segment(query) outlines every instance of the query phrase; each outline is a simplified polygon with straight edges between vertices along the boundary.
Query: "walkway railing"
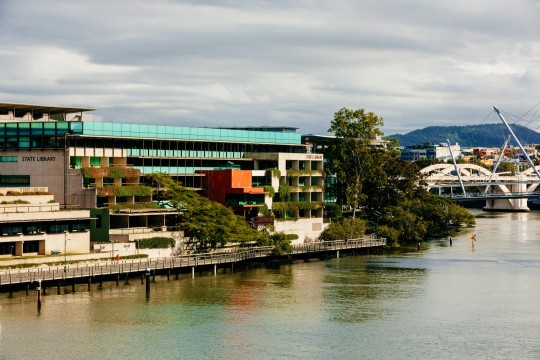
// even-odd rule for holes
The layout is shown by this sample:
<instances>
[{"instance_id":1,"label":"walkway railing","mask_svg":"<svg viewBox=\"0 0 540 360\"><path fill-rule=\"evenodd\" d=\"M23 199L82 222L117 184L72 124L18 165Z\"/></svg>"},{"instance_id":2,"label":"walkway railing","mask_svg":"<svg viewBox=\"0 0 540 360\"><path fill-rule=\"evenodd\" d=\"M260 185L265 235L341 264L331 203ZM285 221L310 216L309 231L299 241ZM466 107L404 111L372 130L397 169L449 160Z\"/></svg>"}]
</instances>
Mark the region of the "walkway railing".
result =
<instances>
[{"instance_id":1,"label":"walkway railing","mask_svg":"<svg viewBox=\"0 0 540 360\"><path fill-rule=\"evenodd\" d=\"M156 270L174 269L210 265L228 264L253 259L271 257L273 246L253 247L243 251L233 252L225 252L178 256L161 258L155 258L100 262L70 265L63 265L48 267L40 267L25 269L0 270L0 286L15 284L31 283L39 280L47 281L94 277L99 276L118 275L134 273L142 273L145 269ZM316 253L353 249L382 247L386 245L386 239L373 237L358 239L310 243L294 245L289 255Z\"/></svg>"}]
</instances>

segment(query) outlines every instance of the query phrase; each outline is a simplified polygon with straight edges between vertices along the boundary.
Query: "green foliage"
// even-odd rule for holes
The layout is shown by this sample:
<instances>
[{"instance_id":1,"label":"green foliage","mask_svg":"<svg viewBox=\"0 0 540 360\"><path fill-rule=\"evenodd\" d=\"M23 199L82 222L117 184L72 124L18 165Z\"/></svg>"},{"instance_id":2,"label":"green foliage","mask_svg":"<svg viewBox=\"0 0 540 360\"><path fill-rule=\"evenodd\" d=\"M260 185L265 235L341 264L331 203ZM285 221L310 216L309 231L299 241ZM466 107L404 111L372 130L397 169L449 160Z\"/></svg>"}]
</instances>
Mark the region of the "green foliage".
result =
<instances>
[{"instance_id":1,"label":"green foliage","mask_svg":"<svg viewBox=\"0 0 540 360\"><path fill-rule=\"evenodd\" d=\"M365 221L357 218L346 218L339 221L330 223L328 227L320 234L319 239L325 241L339 240L343 240L359 238L363 237L365 233L366 226Z\"/></svg>"},{"instance_id":2,"label":"green foliage","mask_svg":"<svg viewBox=\"0 0 540 360\"><path fill-rule=\"evenodd\" d=\"M115 204L110 207L111 212L117 212L124 209L158 209L163 207L158 204L153 202L143 202L145 203L125 204Z\"/></svg>"},{"instance_id":3,"label":"green foliage","mask_svg":"<svg viewBox=\"0 0 540 360\"><path fill-rule=\"evenodd\" d=\"M387 245L393 247L399 247L399 241L400 232L397 230L389 226L385 225L380 225L377 230L377 234L382 237L386 238L387 242Z\"/></svg>"},{"instance_id":4,"label":"green foliage","mask_svg":"<svg viewBox=\"0 0 540 360\"><path fill-rule=\"evenodd\" d=\"M47 202L49 203L58 203L56 200L52 199Z\"/></svg>"},{"instance_id":5,"label":"green foliage","mask_svg":"<svg viewBox=\"0 0 540 360\"><path fill-rule=\"evenodd\" d=\"M3 201L0 203L4 205L11 204L30 204L30 202L25 200L17 199L18 200L10 201Z\"/></svg>"},{"instance_id":6,"label":"green foliage","mask_svg":"<svg viewBox=\"0 0 540 360\"><path fill-rule=\"evenodd\" d=\"M126 260L131 259L148 258L148 254L136 254L132 255L122 256L121 259Z\"/></svg>"},{"instance_id":7,"label":"green foliage","mask_svg":"<svg viewBox=\"0 0 540 360\"><path fill-rule=\"evenodd\" d=\"M270 169L266 169L265 172L266 176L267 176L279 179L281 176L281 172L279 169L275 168L268 168Z\"/></svg>"},{"instance_id":8,"label":"green foliage","mask_svg":"<svg viewBox=\"0 0 540 360\"><path fill-rule=\"evenodd\" d=\"M304 176L317 175L322 175L322 171L320 170L297 170L291 169L286 171L287 175L287 176L294 177Z\"/></svg>"},{"instance_id":9,"label":"green foliage","mask_svg":"<svg viewBox=\"0 0 540 360\"><path fill-rule=\"evenodd\" d=\"M442 237L456 230L459 224L474 224L474 217L468 211L437 196L429 193L424 188L419 166L413 163L400 160L399 151L381 149L369 145L369 140L382 133L376 127L382 125L382 120L373 114L368 116L362 111L358 110L358 115L354 115L352 110L343 109L335 115L330 131L336 134L336 139L328 148L324 158L328 161L327 171L336 175L337 183L338 204L348 206L354 219L357 211L371 225L374 230L384 232L389 238L389 243L402 244L417 242L430 237ZM328 230L329 237L344 236L337 225Z\"/></svg>"},{"instance_id":10,"label":"green foliage","mask_svg":"<svg viewBox=\"0 0 540 360\"><path fill-rule=\"evenodd\" d=\"M312 201L314 202L274 202L272 205L272 210L277 218L280 219L295 218L296 210L312 210L317 209L323 206L322 202Z\"/></svg>"},{"instance_id":11,"label":"green foliage","mask_svg":"<svg viewBox=\"0 0 540 360\"><path fill-rule=\"evenodd\" d=\"M258 212L262 215L264 216L268 216L273 215L272 210L271 211L265 203L264 205L259 208Z\"/></svg>"},{"instance_id":12,"label":"green foliage","mask_svg":"<svg viewBox=\"0 0 540 360\"><path fill-rule=\"evenodd\" d=\"M325 202L323 205L325 212L325 218L336 219L341 217L342 215L341 207L338 203Z\"/></svg>"},{"instance_id":13,"label":"green foliage","mask_svg":"<svg viewBox=\"0 0 540 360\"><path fill-rule=\"evenodd\" d=\"M292 187L286 185L282 185L280 186L279 187L279 196L281 201L285 202L290 201L292 189Z\"/></svg>"},{"instance_id":14,"label":"green foliage","mask_svg":"<svg viewBox=\"0 0 540 360\"><path fill-rule=\"evenodd\" d=\"M97 193L99 197L108 196L148 196L152 195L153 191L151 187L140 185L132 185L122 186L111 185L97 188Z\"/></svg>"},{"instance_id":15,"label":"green foliage","mask_svg":"<svg viewBox=\"0 0 540 360\"><path fill-rule=\"evenodd\" d=\"M283 255L292 251L292 247L291 240L295 240L294 236L288 235L283 232L279 232L271 234L268 231L264 230L259 233L256 241L258 246L275 246L271 253L274 255ZM296 235L296 240L298 237Z\"/></svg>"},{"instance_id":16,"label":"green foliage","mask_svg":"<svg viewBox=\"0 0 540 360\"><path fill-rule=\"evenodd\" d=\"M149 249L156 248L163 249L172 247L175 243L175 240L171 238L165 237L152 237L154 238L141 239L139 242L139 249Z\"/></svg>"},{"instance_id":17,"label":"green foliage","mask_svg":"<svg viewBox=\"0 0 540 360\"><path fill-rule=\"evenodd\" d=\"M351 110L344 107L334 114L334 118L328 131L335 134L336 138L326 151L327 171L337 177L338 199L340 203L352 207L354 218L356 211L366 199L362 181L367 170L376 170L376 166L369 163L378 162L374 156L369 156L370 152L379 150L369 146L370 142L383 134L378 127L383 125L383 119L371 112L366 113L364 109Z\"/></svg>"},{"instance_id":18,"label":"green foliage","mask_svg":"<svg viewBox=\"0 0 540 360\"><path fill-rule=\"evenodd\" d=\"M21 196L21 192L15 191L7 191L6 196Z\"/></svg>"},{"instance_id":19,"label":"green foliage","mask_svg":"<svg viewBox=\"0 0 540 360\"><path fill-rule=\"evenodd\" d=\"M133 168L126 168L114 166L112 167L85 167L81 168L81 171L83 178L92 178L96 179L103 178L111 178L115 179L124 178L138 178L140 175L140 170Z\"/></svg>"},{"instance_id":20,"label":"green foliage","mask_svg":"<svg viewBox=\"0 0 540 360\"><path fill-rule=\"evenodd\" d=\"M264 187L264 191L268 193L266 196L269 197L273 198L275 195L275 191L273 186L269 185L265 185Z\"/></svg>"},{"instance_id":21,"label":"green foliage","mask_svg":"<svg viewBox=\"0 0 540 360\"><path fill-rule=\"evenodd\" d=\"M209 249L214 249L219 246L223 246L230 242L237 242L242 243L252 241L257 237L257 231L251 228L245 219L234 214L233 211L194 192L183 187L172 179L167 175L162 173L156 173L146 176L148 183L158 188L158 192L157 197L162 200L167 200L176 208L182 211L182 213L177 220L177 224L184 232L186 236L191 237L195 240L198 251L205 251Z\"/></svg>"},{"instance_id":22,"label":"green foliage","mask_svg":"<svg viewBox=\"0 0 540 360\"><path fill-rule=\"evenodd\" d=\"M517 171L518 170L516 165L514 163L506 162L500 162L496 170L497 173L510 173L510 175L515 175Z\"/></svg>"}]
</instances>

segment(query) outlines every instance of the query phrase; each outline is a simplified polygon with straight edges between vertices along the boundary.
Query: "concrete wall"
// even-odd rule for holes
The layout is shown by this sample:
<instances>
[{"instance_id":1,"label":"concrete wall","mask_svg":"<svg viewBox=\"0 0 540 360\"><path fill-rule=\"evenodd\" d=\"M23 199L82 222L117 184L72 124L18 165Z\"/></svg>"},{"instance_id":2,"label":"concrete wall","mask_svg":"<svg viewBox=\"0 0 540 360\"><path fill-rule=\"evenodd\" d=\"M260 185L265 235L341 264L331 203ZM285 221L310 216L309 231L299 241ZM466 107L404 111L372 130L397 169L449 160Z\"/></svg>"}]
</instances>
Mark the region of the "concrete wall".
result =
<instances>
[{"instance_id":1,"label":"concrete wall","mask_svg":"<svg viewBox=\"0 0 540 360\"><path fill-rule=\"evenodd\" d=\"M275 231L278 232L282 231L288 234L294 234L298 235L298 239L291 242L294 244L300 244L310 240L314 240L317 238L327 225L322 222L322 219L317 218L311 219L305 219L301 218L295 221L291 220L285 221L275 221Z\"/></svg>"},{"instance_id":2,"label":"concrete wall","mask_svg":"<svg viewBox=\"0 0 540 360\"><path fill-rule=\"evenodd\" d=\"M19 175L30 175L30 186L35 187L48 187L48 191L53 194L56 200L63 204L64 182L64 175L65 159L63 150L48 150L44 151L38 150L33 150L29 151L8 151L2 152L2 156L17 156L17 163L2 163L2 174Z\"/></svg>"}]
</instances>

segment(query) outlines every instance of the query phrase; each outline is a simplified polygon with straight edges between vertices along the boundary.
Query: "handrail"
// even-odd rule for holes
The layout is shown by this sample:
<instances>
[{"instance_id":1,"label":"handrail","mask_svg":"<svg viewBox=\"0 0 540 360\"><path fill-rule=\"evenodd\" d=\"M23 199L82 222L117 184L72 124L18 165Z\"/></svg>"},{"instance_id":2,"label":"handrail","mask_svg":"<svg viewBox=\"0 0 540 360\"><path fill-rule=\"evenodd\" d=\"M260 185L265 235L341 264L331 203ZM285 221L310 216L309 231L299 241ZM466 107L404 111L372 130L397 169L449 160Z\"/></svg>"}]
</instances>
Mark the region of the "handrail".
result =
<instances>
[{"instance_id":1,"label":"handrail","mask_svg":"<svg viewBox=\"0 0 540 360\"><path fill-rule=\"evenodd\" d=\"M267 257L272 255L273 246L263 246L261 247L252 247L238 252L219 252L200 254L183 255L170 257L139 259L115 261L99 261L93 264L88 263L62 266L58 266L8 270L0 270L0 286L11 284L18 284L29 283L39 280L43 281L73 279L101 275L126 274L144 271L147 267L151 270L157 270L228 263L233 263L250 259ZM371 237L367 238L308 243L295 245L289 254L314 253L349 249L386 246L386 238Z\"/></svg>"}]
</instances>

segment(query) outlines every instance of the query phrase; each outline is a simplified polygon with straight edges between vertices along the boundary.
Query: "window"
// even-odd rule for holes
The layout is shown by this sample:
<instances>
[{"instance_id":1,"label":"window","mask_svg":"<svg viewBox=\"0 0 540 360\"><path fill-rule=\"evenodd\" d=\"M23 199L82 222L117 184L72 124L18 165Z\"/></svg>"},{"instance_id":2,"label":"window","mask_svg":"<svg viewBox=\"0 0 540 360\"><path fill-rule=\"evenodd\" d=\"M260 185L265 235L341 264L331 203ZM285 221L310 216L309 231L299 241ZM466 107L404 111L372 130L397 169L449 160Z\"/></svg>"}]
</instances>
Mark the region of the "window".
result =
<instances>
[{"instance_id":1,"label":"window","mask_svg":"<svg viewBox=\"0 0 540 360\"><path fill-rule=\"evenodd\" d=\"M0 187L11 187L30 186L30 176L28 175L0 175Z\"/></svg>"},{"instance_id":2,"label":"window","mask_svg":"<svg viewBox=\"0 0 540 360\"><path fill-rule=\"evenodd\" d=\"M0 156L0 162L16 162L18 161L17 156Z\"/></svg>"},{"instance_id":3,"label":"window","mask_svg":"<svg viewBox=\"0 0 540 360\"><path fill-rule=\"evenodd\" d=\"M39 241L25 241L23 244L23 253L39 253Z\"/></svg>"}]
</instances>

